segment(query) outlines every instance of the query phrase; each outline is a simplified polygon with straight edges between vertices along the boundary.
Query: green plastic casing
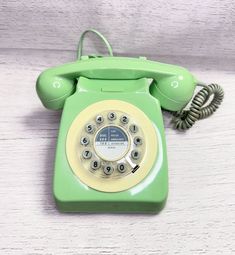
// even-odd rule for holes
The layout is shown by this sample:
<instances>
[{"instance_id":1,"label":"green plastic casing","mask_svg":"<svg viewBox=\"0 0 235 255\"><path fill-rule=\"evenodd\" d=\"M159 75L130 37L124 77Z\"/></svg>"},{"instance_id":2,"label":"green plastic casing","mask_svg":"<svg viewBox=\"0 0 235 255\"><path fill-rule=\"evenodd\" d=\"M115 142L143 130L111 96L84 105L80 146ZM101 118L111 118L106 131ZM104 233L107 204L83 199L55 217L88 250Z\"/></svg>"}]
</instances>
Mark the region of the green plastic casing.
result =
<instances>
[{"instance_id":1,"label":"green plastic casing","mask_svg":"<svg viewBox=\"0 0 235 255\"><path fill-rule=\"evenodd\" d=\"M114 212L155 213L162 209L166 201L168 190L168 174L166 149L164 129L161 110L161 106L169 110L179 110L185 106L191 98L195 89L196 81L189 71L181 67L169 65L143 59L118 57L105 57L103 58L94 58L83 60L46 70L39 77L37 81L37 92L44 106L50 109L63 109L57 145L53 187L53 191L56 203L59 210L65 212ZM120 192L103 192L92 189L80 181L74 174L68 162L66 154L66 139L70 126L78 114L88 106L97 102L111 99L124 101L132 104L145 113L154 126L158 139L158 153L154 164L147 177L136 187ZM149 78L154 79L149 86ZM142 127L144 130L144 122Z\"/></svg>"}]
</instances>

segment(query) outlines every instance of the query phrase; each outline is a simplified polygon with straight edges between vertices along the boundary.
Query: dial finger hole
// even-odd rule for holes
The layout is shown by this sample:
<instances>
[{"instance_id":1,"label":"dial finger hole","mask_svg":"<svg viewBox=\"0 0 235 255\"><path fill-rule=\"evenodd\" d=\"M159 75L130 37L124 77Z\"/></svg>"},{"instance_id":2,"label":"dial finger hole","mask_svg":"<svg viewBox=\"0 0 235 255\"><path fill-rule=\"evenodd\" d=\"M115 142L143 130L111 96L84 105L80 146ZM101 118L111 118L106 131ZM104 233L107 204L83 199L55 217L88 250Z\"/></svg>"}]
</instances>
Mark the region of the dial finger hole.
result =
<instances>
[{"instance_id":1,"label":"dial finger hole","mask_svg":"<svg viewBox=\"0 0 235 255\"><path fill-rule=\"evenodd\" d=\"M122 115L120 119L121 123L126 124L129 122L129 118L125 115Z\"/></svg>"},{"instance_id":2,"label":"dial finger hole","mask_svg":"<svg viewBox=\"0 0 235 255\"><path fill-rule=\"evenodd\" d=\"M138 126L134 124L130 125L129 129L131 133L137 133L138 131Z\"/></svg>"},{"instance_id":3,"label":"dial finger hole","mask_svg":"<svg viewBox=\"0 0 235 255\"><path fill-rule=\"evenodd\" d=\"M82 154L83 158L86 159L90 159L92 156L92 152L89 150L84 150Z\"/></svg>"},{"instance_id":4,"label":"dial finger hole","mask_svg":"<svg viewBox=\"0 0 235 255\"><path fill-rule=\"evenodd\" d=\"M96 118L96 123L100 124L104 122L104 117L101 115L97 115Z\"/></svg>"},{"instance_id":5,"label":"dial finger hole","mask_svg":"<svg viewBox=\"0 0 235 255\"><path fill-rule=\"evenodd\" d=\"M127 169L126 164L124 163L120 163L117 165L117 169L120 173L124 173Z\"/></svg>"},{"instance_id":6,"label":"dial finger hole","mask_svg":"<svg viewBox=\"0 0 235 255\"><path fill-rule=\"evenodd\" d=\"M90 165L93 170L96 170L100 168L101 164L99 160L95 160L91 161Z\"/></svg>"},{"instance_id":7,"label":"dial finger hole","mask_svg":"<svg viewBox=\"0 0 235 255\"><path fill-rule=\"evenodd\" d=\"M140 158L140 152L137 150L133 150L131 153L131 155L132 159L136 160Z\"/></svg>"},{"instance_id":8,"label":"dial finger hole","mask_svg":"<svg viewBox=\"0 0 235 255\"><path fill-rule=\"evenodd\" d=\"M138 136L134 138L134 144L137 146L142 145L143 142L141 137Z\"/></svg>"},{"instance_id":9,"label":"dial finger hole","mask_svg":"<svg viewBox=\"0 0 235 255\"><path fill-rule=\"evenodd\" d=\"M105 167L104 165L103 172L107 175L111 175L113 173L114 169L111 165L106 165Z\"/></svg>"},{"instance_id":10,"label":"dial finger hole","mask_svg":"<svg viewBox=\"0 0 235 255\"><path fill-rule=\"evenodd\" d=\"M108 115L108 119L112 121L116 119L116 113L114 112L109 112Z\"/></svg>"},{"instance_id":11,"label":"dial finger hole","mask_svg":"<svg viewBox=\"0 0 235 255\"><path fill-rule=\"evenodd\" d=\"M80 141L81 144L84 145L88 145L90 141L91 140L87 137L82 137Z\"/></svg>"},{"instance_id":12,"label":"dial finger hole","mask_svg":"<svg viewBox=\"0 0 235 255\"><path fill-rule=\"evenodd\" d=\"M87 133L94 133L95 129L95 126L91 124L88 124L88 126L87 124L85 128Z\"/></svg>"}]
</instances>

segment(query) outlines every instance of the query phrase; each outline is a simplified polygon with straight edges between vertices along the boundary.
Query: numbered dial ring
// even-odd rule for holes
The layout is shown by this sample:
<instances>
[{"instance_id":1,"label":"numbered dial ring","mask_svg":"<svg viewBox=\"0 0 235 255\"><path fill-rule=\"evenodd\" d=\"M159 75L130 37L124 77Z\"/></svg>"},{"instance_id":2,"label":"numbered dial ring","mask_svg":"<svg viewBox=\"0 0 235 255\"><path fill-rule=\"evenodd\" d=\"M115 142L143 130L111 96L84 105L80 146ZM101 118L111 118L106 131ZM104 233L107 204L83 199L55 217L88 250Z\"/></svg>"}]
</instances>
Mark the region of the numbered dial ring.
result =
<instances>
[{"instance_id":1,"label":"numbered dial ring","mask_svg":"<svg viewBox=\"0 0 235 255\"><path fill-rule=\"evenodd\" d=\"M127 175L132 174L133 168L138 168L145 153L145 148L144 135L142 130L132 117L128 114L119 110L106 110L91 117L85 125L79 137L80 141L78 145L78 158L82 150L82 154L80 157L81 162L86 171L90 171L96 178L122 178Z\"/></svg>"},{"instance_id":2,"label":"numbered dial ring","mask_svg":"<svg viewBox=\"0 0 235 255\"><path fill-rule=\"evenodd\" d=\"M89 107L77 116L68 133L66 146L67 156L72 169L79 178L87 185L100 191L113 192L124 190L129 188L135 185L142 180L149 172L156 156L157 142L155 131L151 123L145 115L137 108L132 105L125 102L113 100L110 100L97 103ZM107 110L107 105L113 106ZM106 102L113 102L109 104Z\"/></svg>"}]
</instances>

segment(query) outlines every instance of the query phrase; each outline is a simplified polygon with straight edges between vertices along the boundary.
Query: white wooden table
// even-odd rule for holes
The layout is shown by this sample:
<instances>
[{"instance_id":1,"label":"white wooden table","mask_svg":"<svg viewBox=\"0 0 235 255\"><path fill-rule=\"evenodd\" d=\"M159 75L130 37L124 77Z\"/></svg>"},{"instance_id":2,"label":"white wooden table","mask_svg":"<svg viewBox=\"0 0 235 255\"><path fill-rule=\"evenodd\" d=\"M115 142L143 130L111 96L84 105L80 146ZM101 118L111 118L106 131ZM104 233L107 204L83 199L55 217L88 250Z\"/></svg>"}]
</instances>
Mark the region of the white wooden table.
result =
<instances>
[{"instance_id":1,"label":"white wooden table","mask_svg":"<svg viewBox=\"0 0 235 255\"><path fill-rule=\"evenodd\" d=\"M185 66L204 82L217 82L225 88L225 99L221 107L211 118L198 122L192 129L185 133L178 133L170 128L170 115L164 115L169 163L169 197L165 209L157 215L70 214L62 214L57 211L52 196L52 182L55 147L61 113L44 109L40 103L35 91L35 81L40 72L46 68L74 60L77 30L82 31L78 26L65 28L69 17L60 14L66 10L72 20L86 5L85 1L80 1L81 7L73 1L69 5L62 1L57 5L51 2L26 1L21 5L15 0L0 4L0 27L1 31L0 50L0 174L0 254L86 254L90 255L107 254L129 255L138 254L235 254L235 101L234 44L225 43L225 57L222 58L222 49L218 50L220 57L212 55L218 46L213 45L207 40L207 46L212 48L207 57L202 53L206 52L205 45L199 50L201 57L190 56L181 51L183 56L150 54L150 39L148 39L146 50L144 40L139 39L135 46L137 55L148 55L151 59ZM131 19L123 14L128 7L124 0L118 3L102 1L102 14L93 5L90 9L100 17L111 17L112 4L118 13L111 22L113 27L121 17L124 23L131 25ZM58 44L53 35L68 32L68 38ZM78 22L84 22L83 26L90 27L93 23L83 13ZM145 7L155 20L164 11L164 7L154 13L150 13L151 7ZM232 27L224 11L219 14L226 20L224 32ZM232 1L226 0L221 9L234 10ZM121 28L117 26L117 34L113 30L111 36L118 38ZM129 49L121 50L115 40L118 51L125 56ZM204 18L204 12L200 11L196 16ZM140 17L143 21L151 23L146 17ZM53 23L58 17L60 27ZM205 1L208 9L212 1ZM124 34L128 36L128 30L124 27ZM214 8L220 9L216 0ZM189 6L181 11L189 12ZM173 13L174 7L167 7ZM175 45L171 52L177 51ZM101 20L97 27L102 27ZM77 8L72 10L73 3ZM179 23L184 21L181 16ZM199 24L198 29L204 26ZM158 47L157 52L162 52ZM47 20L53 20L52 24ZM37 10L41 11L36 15Z\"/></svg>"}]
</instances>

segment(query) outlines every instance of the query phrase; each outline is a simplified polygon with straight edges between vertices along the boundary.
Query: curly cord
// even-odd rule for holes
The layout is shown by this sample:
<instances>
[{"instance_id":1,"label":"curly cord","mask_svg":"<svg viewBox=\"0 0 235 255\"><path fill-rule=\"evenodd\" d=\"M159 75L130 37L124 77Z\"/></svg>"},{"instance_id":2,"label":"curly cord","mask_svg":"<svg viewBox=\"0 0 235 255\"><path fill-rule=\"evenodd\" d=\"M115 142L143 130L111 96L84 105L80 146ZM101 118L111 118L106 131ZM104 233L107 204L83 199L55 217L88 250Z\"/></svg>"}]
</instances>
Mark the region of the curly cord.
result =
<instances>
[{"instance_id":1,"label":"curly cord","mask_svg":"<svg viewBox=\"0 0 235 255\"><path fill-rule=\"evenodd\" d=\"M191 103L190 109L188 110L183 110L176 112L173 113L174 116L172 120L173 126L174 128L178 130L183 131L190 128L194 125L196 121L206 118L213 114L217 109L221 103L224 97L224 92L222 88L222 87L217 84L211 84L207 86L201 84L199 85L204 87L195 95ZM212 100L209 105L205 106L204 106L212 94L214 96Z\"/></svg>"},{"instance_id":2,"label":"curly cord","mask_svg":"<svg viewBox=\"0 0 235 255\"><path fill-rule=\"evenodd\" d=\"M78 44L77 57L78 60L80 60L82 56L83 44L84 39L86 34L90 32L90 33L94 33L95 34L100 38L101 38L106 46L107 46L109 53L110 56L113 56L113 53L112 48L110 44L106 38L99 32L93 29L89 29L89 30L84 31L81 36Z\"/></svg>"}]
</instances>

